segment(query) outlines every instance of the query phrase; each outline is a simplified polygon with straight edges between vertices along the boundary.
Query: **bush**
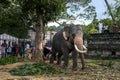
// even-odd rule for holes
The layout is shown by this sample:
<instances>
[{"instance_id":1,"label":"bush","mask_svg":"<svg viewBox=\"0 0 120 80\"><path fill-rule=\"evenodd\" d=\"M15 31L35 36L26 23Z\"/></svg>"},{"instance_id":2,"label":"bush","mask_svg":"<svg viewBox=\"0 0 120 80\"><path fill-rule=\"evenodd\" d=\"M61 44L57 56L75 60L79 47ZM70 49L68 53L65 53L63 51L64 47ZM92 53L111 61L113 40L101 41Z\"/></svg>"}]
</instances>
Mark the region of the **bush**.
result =
<instances>
[{"instance_id":1,"label":"bush","mask_svg":"<svg viewBox=\"0 0 120 80\"><path fill-rule=\"evenodd\" d=\"M63 73L63 71L59 69L56 69L50 65L46 63L40 62L39 63L33 64L26 64L21 66L17 68L15 68L11 70L10 71L11 74L14 75L24 76L29 75L34 75L39 73L42 74L58 74Z\"/></svg>"},{"instance_id":2,"label":"bush","mask_svg":"<svg viewBox=\"0 0 120 80\"><path fill-rule=\"evenodd\" d=\"M98 30L94 28L90 30L90 33L98 33Z\"/></svg>"},{"instance_id":3,"label":"bush","mask_svg":"<svg viewBox=\"0 0 120 80\"><path fill-rule=\"evenodd\" d=\"M16 56L12 56L8 55L5 57L0 59L0 65L3 65L10 64L18 62L18 58Z\"/></svg>"}]
</instances>

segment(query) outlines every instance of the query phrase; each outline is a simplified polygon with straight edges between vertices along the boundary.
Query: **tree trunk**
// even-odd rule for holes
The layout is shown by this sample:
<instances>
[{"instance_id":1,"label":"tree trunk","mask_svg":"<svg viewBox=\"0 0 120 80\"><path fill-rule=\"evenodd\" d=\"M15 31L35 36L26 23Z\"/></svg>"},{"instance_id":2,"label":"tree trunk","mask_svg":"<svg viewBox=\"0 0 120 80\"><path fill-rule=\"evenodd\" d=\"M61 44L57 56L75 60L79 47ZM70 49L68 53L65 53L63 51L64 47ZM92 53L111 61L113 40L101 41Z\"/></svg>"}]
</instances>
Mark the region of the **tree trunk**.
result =
<instances>
[{"instance_id":1,"label":"tree trunk","mask_svg":"<svg viewBox=\"0 0 120 80\"><path fill-rule=\"evenodd\" d=\"M44 29L43 24L43 18L41 14L40 15L40 10L39 7L36 11L37 17L36 27L35 25L36 29L36 37L35 38L36 42L35 40L36 44L36 50L34 58L35 61L40 62L38 61L43 61L43 27Z\"/></svg>"}]
</instances>

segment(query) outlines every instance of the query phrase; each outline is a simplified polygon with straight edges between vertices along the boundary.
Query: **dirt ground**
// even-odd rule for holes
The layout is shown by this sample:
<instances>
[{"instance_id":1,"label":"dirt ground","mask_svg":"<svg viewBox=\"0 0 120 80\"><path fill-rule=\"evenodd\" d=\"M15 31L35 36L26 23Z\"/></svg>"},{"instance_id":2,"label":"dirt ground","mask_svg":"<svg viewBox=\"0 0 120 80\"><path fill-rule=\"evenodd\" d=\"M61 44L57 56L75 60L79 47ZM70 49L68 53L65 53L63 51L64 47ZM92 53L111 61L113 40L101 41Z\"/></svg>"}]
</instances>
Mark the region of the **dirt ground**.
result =
<instances>
[{"instance_id":1,"label":"dirt ground","mask_svg":"<svg viewBox=\"0 0 120 80\"><path fill-rule=\"evenodd\" d=\"M15 76L11 75L8 71L11 69L16 67L27 63L27 64L31 64L31 62L20 62L12 64L4 65L5 66L0 66L0 80L120 80L120 62L113 62L112 64L112 68L108 69L109 68L105 68L105 66L97 66L99 65L93 64L97 61L95 60L86 60L87 66L88 67L84 70L81 70L81 63L79 63L79 70L77 71L72 71L71 67L73 66L70 64L69 63L70 67L69 65L68 69L66 69L67 73L65 74L56 75L52 75L38 74L34 76ZM105 64L109 64L108 63L107 61L103 61L103 64L101 65Z\"/></svg>"}]
</instances>

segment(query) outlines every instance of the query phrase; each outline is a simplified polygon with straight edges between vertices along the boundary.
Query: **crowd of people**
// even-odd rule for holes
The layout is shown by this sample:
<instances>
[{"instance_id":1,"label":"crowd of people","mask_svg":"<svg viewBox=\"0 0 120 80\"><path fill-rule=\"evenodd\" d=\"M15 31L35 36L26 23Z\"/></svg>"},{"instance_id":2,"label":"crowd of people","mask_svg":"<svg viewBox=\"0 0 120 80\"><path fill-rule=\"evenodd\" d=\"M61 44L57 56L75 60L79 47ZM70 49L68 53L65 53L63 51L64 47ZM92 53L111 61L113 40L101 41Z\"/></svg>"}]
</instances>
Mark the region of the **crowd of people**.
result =
<instances>
[{"instance_id":1,"label":"crowd of people","mask_svg":"<svg viewBox=\"0 0 120 80\"><path fill-rule=\"evenodd\" d=\"M11 42L10 43L9 41L7 45L6 40L4 40L0 47L0 54L1 58L8 56L6 55L17 56L21 56L19 57L23 58L28 50L29 50L29 53L34 53L35 49L34 51L34 47L30 46L27 42L26 44L24 43L19 44L19 46L16 42L12 42L12 45Z\"/></svg>"},{"instance_id":2,"label":"crowd of people","mask_svg":"<svg viewBox=\"0 0 120 80\"><path fill-rule=\"evenodd\" d=\"M104 24L100 22L98 25L98 32L101 33L109 33L109 27L106 25L102 25ZM114 22L112 31L115 33L119 32L119 28L116 22L115 24Z\"/></svg>"}]
</instances>

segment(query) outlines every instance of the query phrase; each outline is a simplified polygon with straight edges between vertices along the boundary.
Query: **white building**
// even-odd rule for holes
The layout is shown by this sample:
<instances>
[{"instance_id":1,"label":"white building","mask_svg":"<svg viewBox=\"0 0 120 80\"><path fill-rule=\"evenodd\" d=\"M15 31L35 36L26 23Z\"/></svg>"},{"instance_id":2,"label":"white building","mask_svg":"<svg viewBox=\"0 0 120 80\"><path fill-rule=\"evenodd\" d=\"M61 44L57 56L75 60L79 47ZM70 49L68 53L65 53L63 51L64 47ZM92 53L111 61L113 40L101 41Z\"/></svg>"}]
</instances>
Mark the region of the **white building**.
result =
<instances>
[{"instance_id":1,"label":"white building","mask_svg":"<svg viewBox=\"0 0 120 80\"><path fill-rule=\"evenodd\" d=\"M1 34L0 37L0 46L2 44L5 39L6 41L7 45L10 40L10 42L14 42L18 43L18 38L7 34L5 33L3 34Z\"/></svg>"},{"instance_id":2,"label":"white building","mask_svg":"<svg viewBox=\"0 0 120 80\"><path fill-rule=\"evenodd\" d=\"M43 44L44 44L48 41L52 40L53 37L56 32L52 31L47 31L45 35L45 38ZM35 46L35 37L36 33L32 30L29 30L28 33L30 37L31 45Z\"/></svg>"}]
</instances>

